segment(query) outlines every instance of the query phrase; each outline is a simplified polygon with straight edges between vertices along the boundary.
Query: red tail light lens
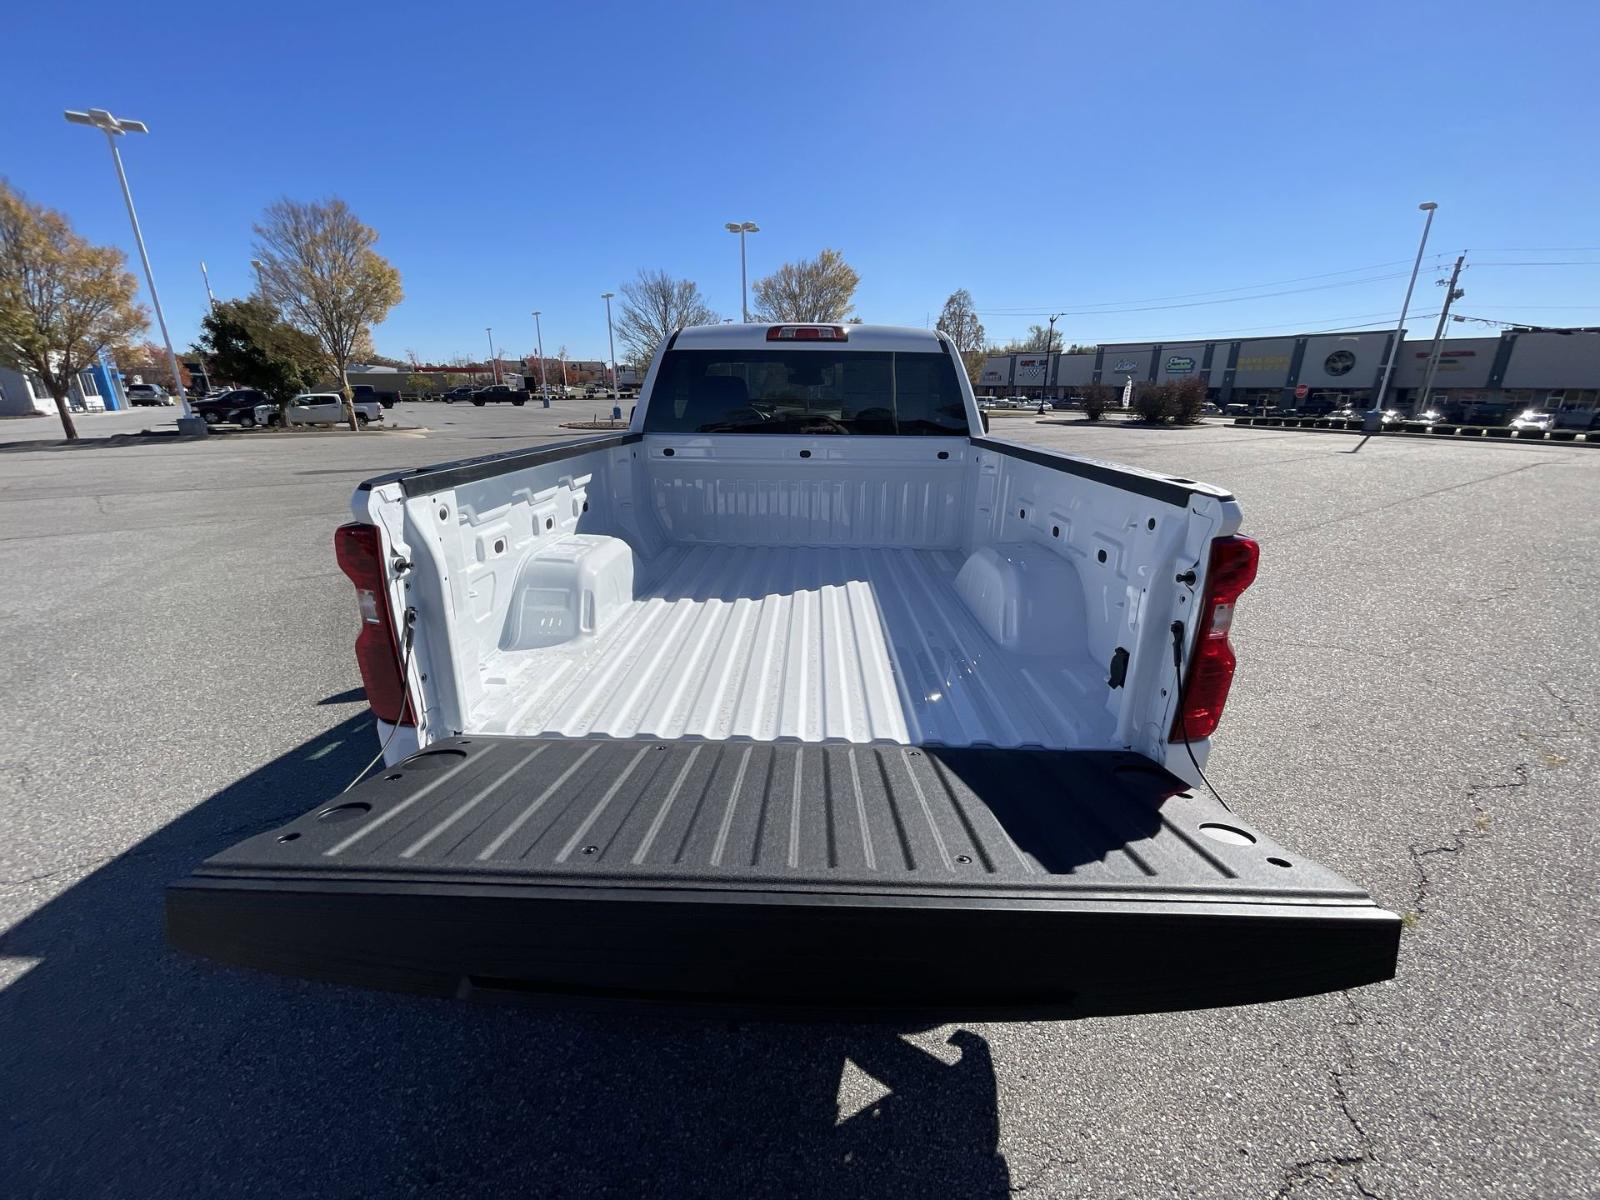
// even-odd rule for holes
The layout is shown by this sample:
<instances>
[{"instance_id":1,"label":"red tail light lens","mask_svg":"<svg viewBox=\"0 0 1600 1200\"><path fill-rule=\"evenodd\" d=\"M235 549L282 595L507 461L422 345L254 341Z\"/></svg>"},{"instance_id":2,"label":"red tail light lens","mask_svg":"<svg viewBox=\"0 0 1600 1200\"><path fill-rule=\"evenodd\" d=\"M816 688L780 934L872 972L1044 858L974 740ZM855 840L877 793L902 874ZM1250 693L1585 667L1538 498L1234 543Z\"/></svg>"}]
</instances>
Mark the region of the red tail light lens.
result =
<instances>
[{"instance_id":1,"label":"red tail light lens","mask_svg":"<svg viewBox=\"0 0 1600 1200\"><path fill-rule=\"evenodd\" d=\"M402 675L394 622L390 611L380 535L376 526L350 522L337 528L334 541L338 565L356 587L358 609L362 623L355 647L358 664L370 707L376 717L391 724L415 725Z\"/></svg>"},{"instance_id":2,"label":"red tail light lens","mask_svg":"<svg viewBox=\"0 0 1600 1200\"><path fill-rule=\"evenodd\" d=\"M770 341L848 341L848 332L846 327L837 325L775 325L768 328L766 339Z\"/></svg>"},{"instance_id":3,"label":"red tail light lens","mask_svg":"<svg viewBox=\"0 0 1600 1200\"><path fill-rule=\"evenodd\" d=\"M1199 620L1198 634L1191 656L1170 738L1173 742L1202 740L1211 736L1217 728L1229 693L1237 659L1228 640L1235 602L1256 578L1260 546L1252 539L1237 535L1213 540Z\"/></svg>"}]
</instances>

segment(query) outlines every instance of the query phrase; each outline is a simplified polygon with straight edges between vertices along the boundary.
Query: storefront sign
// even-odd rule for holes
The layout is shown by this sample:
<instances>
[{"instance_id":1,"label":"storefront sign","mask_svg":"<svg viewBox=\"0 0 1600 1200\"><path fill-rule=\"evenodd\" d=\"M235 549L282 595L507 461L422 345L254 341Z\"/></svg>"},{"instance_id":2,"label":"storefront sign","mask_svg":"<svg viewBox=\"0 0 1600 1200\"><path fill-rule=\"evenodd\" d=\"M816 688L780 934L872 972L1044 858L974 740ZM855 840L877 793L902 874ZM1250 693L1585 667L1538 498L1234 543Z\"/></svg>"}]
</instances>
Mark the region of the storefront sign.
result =
<instances>
[{"instance_id":1,"label":"storefront sign","mask_svg":"<svg viewBox=\"0 0 1600 1200\"><path fill-rule=\"evenodd\" d=\"M1193 371L1195 367L1195 361L1193 357L1173 355L1168 358L1165 365L1165 370L1168 375L1186 374Z\"/></svg>"}]
</instances>

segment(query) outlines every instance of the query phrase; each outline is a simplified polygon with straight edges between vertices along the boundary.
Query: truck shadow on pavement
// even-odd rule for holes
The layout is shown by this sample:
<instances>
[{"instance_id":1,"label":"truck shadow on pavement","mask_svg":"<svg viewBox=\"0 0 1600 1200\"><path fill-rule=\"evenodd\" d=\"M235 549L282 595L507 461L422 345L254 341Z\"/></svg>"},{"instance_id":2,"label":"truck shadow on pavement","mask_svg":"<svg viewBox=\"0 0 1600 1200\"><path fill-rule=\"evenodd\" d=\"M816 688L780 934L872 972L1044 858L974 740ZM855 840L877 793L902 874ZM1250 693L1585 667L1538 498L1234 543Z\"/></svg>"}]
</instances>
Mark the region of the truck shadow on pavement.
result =
<instances>
[{"instance_id":1,"label":"truck shadow on pavement","mask_svg":"<svg viewBox=\"0 0 1600 1200\"><path fill-rule=\"evenodd\" d=\"M44 904L0 937L0 954L34 961L0 996L0 1082L8 1112L0 1164L8 1196L380 1196L421 1192L450 1196L736 1195L1005 1197L1011 1180L998 1148L997 1082L986 1041L974 1031L956 1029L936 1056L887 1027L626 1018L397 997L222 968L169 949L162 935L162 887L235 840L284 822L342 788L376 750L364 712L242 778Z\"/></svg>"}]
</instances>

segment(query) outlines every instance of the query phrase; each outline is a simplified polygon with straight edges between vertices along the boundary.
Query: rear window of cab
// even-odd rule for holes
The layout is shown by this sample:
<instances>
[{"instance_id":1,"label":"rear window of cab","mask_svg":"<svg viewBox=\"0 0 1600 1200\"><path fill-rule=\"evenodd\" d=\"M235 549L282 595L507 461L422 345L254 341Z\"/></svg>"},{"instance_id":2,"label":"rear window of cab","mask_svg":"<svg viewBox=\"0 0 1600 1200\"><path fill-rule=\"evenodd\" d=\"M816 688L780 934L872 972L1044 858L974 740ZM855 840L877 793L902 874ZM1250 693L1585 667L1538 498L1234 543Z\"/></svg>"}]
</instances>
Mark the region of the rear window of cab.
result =
<instances>
[{"instance_id":1,"label":"rear window of cab","mask_svg":"<svg viewBox=\"0 0 1600 1200\"><path fill-rule=\"evenodd\" d=\"M797 434L966 435L968 426L961 388L951 356L941 352L854 351L833 347L813 349L669 350L664 356L648 402L644 432Z\"/></svg>"}]
</instances>

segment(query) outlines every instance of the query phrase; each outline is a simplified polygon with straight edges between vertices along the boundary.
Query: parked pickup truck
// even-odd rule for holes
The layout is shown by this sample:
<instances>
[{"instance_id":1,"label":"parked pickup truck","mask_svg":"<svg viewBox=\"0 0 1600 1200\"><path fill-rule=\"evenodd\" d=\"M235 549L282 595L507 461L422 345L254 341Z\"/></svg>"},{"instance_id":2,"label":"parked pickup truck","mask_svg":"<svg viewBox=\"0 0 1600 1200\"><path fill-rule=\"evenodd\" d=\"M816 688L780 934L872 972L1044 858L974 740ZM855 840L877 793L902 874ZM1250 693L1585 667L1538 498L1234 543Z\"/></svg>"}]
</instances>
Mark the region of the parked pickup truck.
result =
<instances>
[{"instance_id":1,"label":"parked pickup truck","mask_svg":"<svg viewBox=\"0 0 1600 1200\"><path fill-rule=\"evenodd\" d=\"M860 325L727 325L681 329L657 353L627 432L385 475L363 482L334 546L359 600L356 654L388 769L209 860L167 892L167 936L184 950L275 972L443 996L592 998L757 1009L898 1014L1078 1016L1245 1003L1352 987L1393 975L1400 924L1361 888L1275 841L1202 790L1201 772L1235 672L1229 625L1258 564L1234 498L1218 487L990 438L951 341L930 331Z\"/></svg>"},{"instance_id":2,"label":"parked pickup truck","mask_svg":"<svg viewBox=\"0 0 1600 1200\"><path fill-rule=\"evenodd\" d=\"M343 423L346 419L343 398L337 393L307 393L294 396L285 409L288 425L329 425ZM383 421L383 408L378 400L357 398L353 401L358 423L365 427L370 421ZM275 413L268 419L274 424L278 423L279 417Z\"/></svg>"},{"instance_id":3,"label":"parked pickup truck","mask_svg":"<svg viewBox=\"0 0 1600 1200\"><path fill-rule=\"evenodd\" d=\"M515 388L504 384L496 384L479 389L471 394L470 398L473 405L481 407L490 402L508 402L519 407L526 404L529 394L528 390Z\"/></svg>"}]
</instances>

